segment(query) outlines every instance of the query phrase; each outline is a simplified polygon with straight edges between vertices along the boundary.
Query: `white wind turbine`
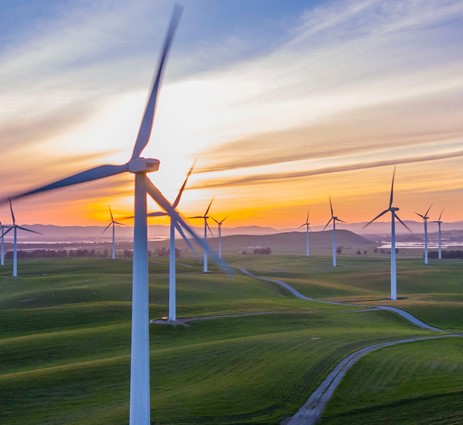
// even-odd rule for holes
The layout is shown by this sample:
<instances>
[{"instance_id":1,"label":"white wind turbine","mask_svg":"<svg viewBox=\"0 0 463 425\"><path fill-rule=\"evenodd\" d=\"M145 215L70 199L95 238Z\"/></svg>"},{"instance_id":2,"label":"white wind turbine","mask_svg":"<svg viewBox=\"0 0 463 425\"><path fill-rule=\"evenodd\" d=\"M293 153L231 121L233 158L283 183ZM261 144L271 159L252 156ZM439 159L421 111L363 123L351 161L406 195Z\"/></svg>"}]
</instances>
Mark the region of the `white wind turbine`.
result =
<instances>
[{"instance_id":1,"label":"white wind turbine","mask_svg":"<svg viewBox=\"0 0 463 425\"><path fill-rule=\"evenodd\" d=\"M169 301L168 322L176 322L176 244L175 239L176 217L175 215L170 215L170 235L169 256ZM192 172L194 167L191 167L183 184L173 204L172 205L173 209L177 208L184 190L186 186L188 179ZM169 215L167 212L154 212L148 214L148 217L156 217ZM186 238L184 238L187 244L194 253L194 249Z\"/></svg>"},{"instance_id":2,"label":"white wind turbine","mask_svg":"<svg viewBox=\"0 0 463 425\"><path fill-rule=\"evenodd\" d=\"M2 248L1 246L2 254L2 266L3 264L3 259L4 249L3 245L4 237L7 234L13 229L13 271L12 276L17 278L17 230L20 230L38 234L41 233L23 227L16 224L15 216L13 211L11 199L9 199L9 202L12 219L13 225L5 231L3 231L1 236L2 240ZM3 225L1 229L3 230Z\"/></svg>"},{"instance_id":3,"label":"white wind turbine","mask_svg":"<svg viewBox=\"0 0 463 425\"><path fill-rule=\"evenodd\" d=\"M333 224L333 255L332 253L333 258L332 263L333 267L336 267L336 249L337 251L336 244L336 221L344 223L346 222L340 219L336 216L334 216L334 213L332 205L331 196L329 199L330 205L331 217L330 219L325 226L323 230L325 230L332 220Z\"/></svg>"},{"instance_id":4,"label":"white wind turbine","mask_svg":"<svg viewBox=\"0 0 463 425\"><path fill-rule=\"evenodd\" d=\"M109 210L111 221L103 231L102 233L105 233L108 228L112 226L112 259L116 259L115 231L115 226L118 225L123 225L125 224L115 221L112 212L111 207L109 207Z\"/></svg>"},{"instance_id":5,"label":"white wind turbine","mask_svg":"<svg viewBox=\"0 0 463 425\"><path fill-rule=\"evenodd\" d=\"M3 234L5 230L3 229L5 229L1 221L0 222L0 244L0 266L3 266L4 264L4 236Z\"/></svg>"},{"instance_id":6,"label":"white wind turbine","mask_svg":"<svg viewBox=\"0 0 463 425\"><path fill-rule=\"evenodd\" d=\"M428 265L428 234L427 227L429 216L428 218L428 213L432 205L432 203L424 214L420 214L416 212L414 213L416 214L422 218L424 223L424 243L425 241L424 248L424 264Z\"/></svg>"},{"instance_id":7,"label":"white wind turbine","mask_svg":"<svg viewBox=\"0 0 463 425\"><path fill-rule=\"evenodd\" d=\"M437 221L434 222L438 224L438 257L440 261L442 258L442 237L441 226L443 222L441 220L443 212L443 208L441 212Z\"/></svg>"},{"instance_id":8,"label":"white wind turbine","mask_svg":"<svg viewBox=\"0 0 463 425\"><path fill-rule=\"evenodd\" d=\"M149 141L153 124L156 102L164 66L167 56L181 12L181 6L175 5L174 10L163 47L157 72L150 93L131 157L127 163L120 165L104 165L93 168L41 187L16 195L12 199L20 198L47 191L96 180L128 172L135 174L134 205L134 234L132 305L131 377L130 388L130 425L150 425L150 379L149 356L149 309L148 286L147 205L147 193L170 215L175 217L176 227L180 234L184 236L183 228L207 251L208 247L204 245L189 226L146 175L147 173L157 171L161 162L157 159L140 157Z\"/></svg>"},{"instance_id":9,"label":"white wind turbine","mask_svg":"<svg viewBox=\"0 0 463 425\"><path fill-rule=\"evenodd\" d=\"M228 216L223 219L220 221L216 220L215 218L211 216L212 220L217 223L218 227L218 255L221 260L222 256L222 225L224 221L228 218L230 218Z\"/></svg>"},{"instance_id":10,"label":"white wind turbine","mask_svg":"<svg viewBox=\"0 0 463 425\"><path fill-rule=\"evenodd\" d=\"M299 228L306 226L306 254L307 258L310 254L309 237L309 231L311 231L310 227L309 218L310 208L307 213L306 222L302 224Z\"/></svg>"},{"instance_id":11,"label":"white wind turbine","mask_svg":"<svg viewBox=\"0 0 463 425\"><path fill-rule=\"evenodd\" d=\"M400 209L397 207L393 207L393 197L395 174L396 169L394 168L391 187L390 198L389 204L388 208L379 214L372 220L365 225L364 228L368 227L372 223L385 214L389 212L391 213L391 270L390 274L391 288L391 300L397 300L397 291L396 268L396 254L395 225L395 219L397 219L405 228L411 232L409 228L400 218L396 213Z\"/></svg>"},{"instance_id":12,"label":"white wind turbine","mask_svg":"<svg viewBox=\"0 0 463 425\"><path fill-rule=\"evenodd\" d=\"M214 197L213 197L210 202L203 216L194 216L189 218L194 219L203 219L204 221L204 244L207 248L207 230L208 232L208 229L212 236L213 236L212 232L207 222L208 218L209 218L208 213L212 204ZM206 273L208 272L208 249L204 250L204 257L203 272Z\"/></svg>"}]
</instances>

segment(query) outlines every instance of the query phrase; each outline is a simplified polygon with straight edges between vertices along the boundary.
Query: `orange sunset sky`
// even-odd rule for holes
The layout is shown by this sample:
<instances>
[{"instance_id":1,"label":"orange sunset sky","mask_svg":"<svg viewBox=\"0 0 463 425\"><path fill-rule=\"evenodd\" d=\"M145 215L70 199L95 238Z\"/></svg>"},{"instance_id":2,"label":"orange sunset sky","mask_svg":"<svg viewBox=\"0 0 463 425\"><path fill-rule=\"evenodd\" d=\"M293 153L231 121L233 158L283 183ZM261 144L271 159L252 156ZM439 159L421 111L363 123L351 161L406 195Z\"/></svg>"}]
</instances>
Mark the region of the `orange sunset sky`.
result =
<instances>
[{"instance_id":1,"label":"orange sunset sky","mask_svg":"<svg viewBox=\"0 0 463 425\"><path fill-rule=\"evenodd\" d=\"M463 3L459 1L283 1L275 0L224 1L190 0L186 4L165 72L150 143L143 155L161 160L160 170L149 177L173 201L192 162L198 162L178 210L186 216L203 213L212 196L216 197L210 213L217 218L229 216L228 226L255 225L292 229L303 223L309 206L313 225L328 222L330 194L337 216L348 222L368 221L387 207L393 167L397 165L395 202L403 220L416 219L415 211L423 212L433 203L430 215L434 221L444 207L444 221L463 221ZM130 157L173 2L167 0L126 2L52 1L14 1L1 12L0 123L0 199L97 165L126 163ZM116 217L131 215L133 207L133 180L128 174L16 201L15 212L19 224L106 225L110 204ZM11 222L7 204L0 205L0 221Z\"/></svg>"}]
</instances>

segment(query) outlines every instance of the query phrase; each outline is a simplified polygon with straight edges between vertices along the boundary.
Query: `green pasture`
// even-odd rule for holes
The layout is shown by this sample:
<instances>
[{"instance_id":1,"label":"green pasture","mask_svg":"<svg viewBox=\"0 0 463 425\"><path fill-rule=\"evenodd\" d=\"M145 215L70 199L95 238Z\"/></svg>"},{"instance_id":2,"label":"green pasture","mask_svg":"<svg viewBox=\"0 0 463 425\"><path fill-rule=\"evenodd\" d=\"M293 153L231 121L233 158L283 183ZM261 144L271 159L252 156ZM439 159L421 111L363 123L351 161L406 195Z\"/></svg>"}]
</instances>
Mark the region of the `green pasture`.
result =
<instances>
[{"instance_id":1,"label":"green pasture","mask_svg":"<svg viewBox=\"0 0 463 425\"><path fill-rule=\"evenodd\" d=\"M423 425L443 424L454 425L463 423L463 358L461 354L463 350L463 337L405 344L382 349L365 357L349 371L331 400L320 424L325 425L342 425L374 423L380 425L398 424Z\"/></svg>"},{"instance_id":2,"label":"green pasture","mask_svg":"<svg viewBox=\"0 0 463 425\"><path fill-rule=\"evenodd\" d=\"M348 354L362 347L378 342L432 334L410 325L395 315L381 311L365 311L362 307L338 306L298 300L274 284L261 282L238 273L229 277L213 267L210 274L201 273L202 265L192 259L180 257L178 261L178 317L188 318L264 312L269 314L194 321L178 326L152 325L150 329L151 356L152 422L158 424L278 424L282 419L295 413L335 364ZM0 424L128 424L131 300L131 260L120 260L72 258L20 261L18 279L12 279L10 263L0 270ZM329 257L249 256L234 256L229 262L236 267L244 267L253 272L290 283L307 296L326 299L340 299L367 304L379 300L387 303L388 276L380 276L388 266L383 259L361 258L341 258L341 268L332 271ZM463 269L458 263L450 263L454 268L431 264L424 272L419 262L410 260L399 265L399 295L403 278L404 299L393 304L408 309L432 325L461 330L461 289L458 295ZM157 318L167 315L168 293L168 259L155 257L150 262L150 317ZM429 389L429 393L450 400L461 388L448 381L448 392ZM403 390L394 392L387 403L396 404L415 395L406 393L406 385ZM378 351L371 356L382 360L381 353L407 348L400 346ZM444 340L425 346L437 348L441 344L457 344L456 340ZM329 419L345 412L341 406L330 412ZM442 304L454 304L454 310L448 314ZM408 345L420 352L422 342ZM445 372L435 378L444 382ZM369 407L365 401L355 408ZM432 283L439 277L441 284Z\"/></svg>"}]
</instances>

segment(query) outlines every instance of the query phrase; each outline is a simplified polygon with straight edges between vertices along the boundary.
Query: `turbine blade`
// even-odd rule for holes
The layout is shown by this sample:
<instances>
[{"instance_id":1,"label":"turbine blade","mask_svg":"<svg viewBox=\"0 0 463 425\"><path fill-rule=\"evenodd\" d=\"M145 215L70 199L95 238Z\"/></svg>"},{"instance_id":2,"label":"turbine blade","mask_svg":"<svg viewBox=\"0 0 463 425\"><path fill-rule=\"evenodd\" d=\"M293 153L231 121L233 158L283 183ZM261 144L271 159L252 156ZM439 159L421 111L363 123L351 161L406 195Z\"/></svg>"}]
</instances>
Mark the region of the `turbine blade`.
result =
<instances>
[{"instance_id":1,"label":"turbine blade","mask_svg":"<svg viewBox=\"0 0 463 425\"><path fill-rule=\"evenodd\" d=\"M347 223L347 222L338 218L335 220L342 223Z\"/></svg>"},{"instance_id":2,"label":"turbine blade","mask_svg":"<svg viewBox=\"0 0 463 425\"><path fill-rule=\"evenodd\" d=\"M118 221L113 221L114 224L124 226L126 225L124 223L116 222Z\"/></svg>"},{"instance_id":3,"label":"turbine blade","mask_svg":"<svg viewBox=\"0 0 463 425\"><path fill-rule=\"evenodd\" d=\"M96 167L46 185L32 190L9 197L13 200L40 193L68 186L79 184L115 175L128 171L128 164L121 165L105 165ZM0 199L0 204L6 201L1 199Z\"/></svg>"},{"instance_id":4,"label":"turbine blade","mask_svg":"<svg viewBox=\"0 0 463 425\"><path fill-rule=\"evenodd\" d=\"M15 216L13 211L12 202L11 198L8 198L9 202L10 209L13 223L14 226L15 224Z\"/></svg>"},{"instance_id":5,"label":"turbine blade","mask_svg":"<svg viewBox=\"0 0 463 425\"><path fill-rule=\"evenodd\" d=\"M192 252L196 257L199 257L199 255L189 240L186 236L181 226L175 221L175 227L179 233L182 237L184 241Z\"/></svg>"},{"instance_id":6,"label":"turbine blade","mask_svg":"<svg viewBox=\"0 0 463 425\"><path fill-rule=\"evenodd\" d=\"M5 231L4 231L0 237L2 237L2 238L8 233L12 230L13 230L14 227L10 227Z\"/></svg>"},{"instance_id":7,"label":"turbine blade","mask_svg":"<svg viewBox=\"0 0 463 425\"><path fill-rule=\"evenodd\" d=\"M431 204L424 215L425 216L427 216L433 204L431 202Z\"/></svg>"},{"instance_id":8,"label":"turbine blade","mask_svg":"<svg viewBox=\"0 0 463 425\"><path fill-rule=\"evenodd\" d=\"M324 231L328 226L333 219L334 218L330 218L330 219L325 226L323 230Z\"/></svg>"},{"instance_id":9,"label":"turbine blade","mask_svg":"<svg viewBox=\"0 0 463 425\"><path fill-rule=\"evenodd\" d=\"M309 217L310 209L308 209L306 220L306 224L308 221Z\"/></svg>"},{"instance_id":10,"label":"turbine blade","mask_svg":"<svg viewBox=\"0 0 463 425\"><path fill-rule=\"evenodd\" d=\"M207 222L207 221L206 219L205 224L206 226L209 231L209 233L210 233L213 238L214 236L214 234L213 234L211 229Z\"/></svg>"},{"instance_id":11,"label":"turbine blade","mask_svg":"<svg viewBox=\"0 0 463 425\"><path fill-rule=\"evenodd\" d=\"M207 244L204 243L203 239L199 237L177 212L156 186L152 183L150 179L146 177L146 184L147 192L157 204L169 214L171 218L174 217L175 221L188 233L189 233L200 247L205 250L214 262L224 271L229 274L234 274L233 269L223 260L217 257L219 256L212 251L211 251Z\"/></svg>"},{"instance_id":12,"label":"turbine blade","mask_svg":"<svg viewBox=\"0 0 463 425\"><path fill-rule=\"evenodd\" d=\"M312 231L309 225L307 225L307 229L310 231Z\"/></svg>"},{"instance_id":13,"label":"turbine blade","mask_svg":"<svg viewBox=\"0 0 463 425\"><path fill-rule=\"evenodd\" d=\"M365 225L363 227L364 229L370 225L379 218L385 214L390 210L388 209L386 210L385 210L379 214L373 219Z\"/></svg>"},{"instance_id":14,"label":"turbine blade","mask_svg":"<svg viewBox=\"0 0 463 425\"><path fill-rule=\"evenodd\" d=\"M204 215L204 216L208 216L207 215L209 211L213 201L214 201L215 196L214 195L210 202Z\"/></svg>"},{"instance_id":15,"label":"turbine blade","mask_svg":"<svg viewBox=\"0 0 463 425\"><path fill-rule=\"evenodd\" d=\"M103 235L109 227L114 223L111 221L102 232Z\"/></svg>"},{"instance_id":16,"label":"turbine blade","mask_svg":"<svg viewBox=\"0 0 463 425\"><path fill-rule=\"evenodd\" d=\"M111 220L112 223L114 220L111 208L109 205L109 209Z\"/></svg>"},{"instance_id":17,"label":"turbine blade","mask_svg":"<svg viewBox=\"0 0 463 425\"><path fill-rule=\"evenodd\" d=\"M331 217L335 216L334 215L334 213L332 205L331 197L329 197L330 209L331 213Z\"/></svg>"},{"instance_id":18,"label":"turbine blade","mask_svg":"<svg viewBox=\"0 0 463 425\"><path fill-rule=\"evenodd\" d=\"M142 121L139 130L133 151L131 159L138 158L148 143L150 137L155 114L156 104L158 94L163 72L165 62L181 15L182 9L180 5L176 4L174 8L161 54L157 71L147 103Z\"/></svg>"},{"instance_id":19,"label":"turbine blade","mask_svg":"<svg viewBox=\"0 0 463 425\"><path fill-rule=\"evenodd\" d=\"M225 218L221 220L219 224L221 224L230 217L228 216L225 217Z\"/></svg>"},{"instance_id":20,"label":"turbine blade","mask_svg":"<svg viewBox=\"0 0 463 425\"><path fill-rule=\"evenodd\" d=\"M394 214L394 215L403 226L411 233L413 233L411 229L403 222L397 214Z\"/></svg>"},{"instance_id":21,"label":"turbine blade","mask_svg":"<svg viewBox=\"0 0 463 425\"><path fill-rule=\"evenodd\" d=\"M441 221L441 218L444 210L443 208L439 216L438 221Z\"/></svg>"},{"instance_id":22,"label":"turbine blade","mask_svg":"<svg viewBox=\"0 0 463 425\"><path fill-rule=\"evenodd\" d=\"M190 216L192 217L188 217L188 219L204 219L204 216Z\"/></svg>"},{"instance_id":23,"label":"turbine blade","mask_svg":"<svg viewBox=\"0 0 463 425\"><path fill-rule=\"evenodd\" d=\"M173 204L173 207L176 209L179 203L183 192L186 186L188 180L194 169L196 161L189 170L182 186Z\"/></svg>"},{"instance_id":24,"label":"turbine blade","mask_svg":"<svg viewBox=\"0 0 463 425\"><path fill-rule=\"evenodd\" d=\"M147 217L156 217L165 216L169 215L165 212L159 211L157 212L149 213L148 212Z\"/></svg>"},{"instance_id":25,"label":"turbine blade","mask_svg":"<svg viewBox=\"0 0 463 425\"><path fill-rule=\"evenodd\" d=\"M414 213L424 219L424 215L420 214L416 212Z\"/></svg>"},{"instance_id":26,"label":"turbine blade","mask_svg":"<svg viewBox=\"0 0 463 425\"><path fill-rule=\"evenodd\" d=\"M218 224L219 224L219 220L218 222L214 217L211 216L210 218L215 222Z\"/></svg>"},{"instance_id":27,"label":"turbine blade","mask_svg":"<svg viewBox=\"0 0 463 425\"><path fill-rule=\"evenodd\" d=\"M29 229L26 228L21 226L16 226L18 230L19 228L20 230L29 232L37 234L42 234L42 233Z\"/></svg>"},{"instance_id":28,"label":"turbine blade","mask_svg":"<svg viewBox=\"0 0 463 425\"><path fill-rule=\"evenodd\" d=\"M396 167L394 167L393 175L392 180L391 188L390 197L389 207L387 208L391 208L392 207L393 199L394 184L396 169Z\"/></svg>"}]
</instances>

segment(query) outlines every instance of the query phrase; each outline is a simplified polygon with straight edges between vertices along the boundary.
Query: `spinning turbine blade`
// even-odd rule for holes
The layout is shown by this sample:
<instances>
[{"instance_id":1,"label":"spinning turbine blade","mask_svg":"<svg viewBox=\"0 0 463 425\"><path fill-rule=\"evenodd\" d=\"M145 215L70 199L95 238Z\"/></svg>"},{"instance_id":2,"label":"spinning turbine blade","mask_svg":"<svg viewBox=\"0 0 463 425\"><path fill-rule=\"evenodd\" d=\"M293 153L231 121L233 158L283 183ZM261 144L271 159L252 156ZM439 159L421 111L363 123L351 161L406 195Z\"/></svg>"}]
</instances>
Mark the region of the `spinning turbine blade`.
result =
<instances>
[{"instance_id":1,"label":"spinning turbine blade","mask_svg":"<svg viewBox=\"0 0 463 425\"><path fill-rule=\"evenodd\" d=\"M393 207L392 206L393 200L394 180L395 180L396 167L394 167L392 182L391 187L390 197L389 208Z\"/></svg>"},{"instance_id":2,"label":"spinning turbine blade","mask_svg":"<svg viewBox=\"0 0 463 425\"><path fill-rule=\"evenodd\" d=\"M125 226L125 224L115 221L112 223L119 225Z\"/></svg>"},{"instance_id":3,"label":"spinning turbine blade","mask_svg":"<svg viewBox=\"0 0 463 425\"><path fill-rule=\"evenodd\" d=\"M54 182L44 186L12 196L11 199L17 199L55 189L78 184L95 180L123 173L128 171L128 164L124 164L122 165L104 165L93 168L63 179ZM1 199L0 203L2 203Z\"/></svg>"},{"instance_id":4,"label":"spinning turbine blade","mask_svg":"<svg viewBox=\"0 0 463 425\"><path fill-rule=\"evenodd\" d=\"M228 216L224 218L220 223L221 224L230 217Z\"/></svg>"},{"instance_id":5,"label":"spinning turbine blade","mask_svg":"<svg viewBox=\"0 0 463 425\"><path fill-rule=\"evenodd\" d=\"M148 213L147 216L150 217L156 217L165 216L169 215L165 212L157 211L159 212Z\"/></svg>"},{"instance_id":6,"label":"spinning turbine blade","mask_svg":"<svg viewBox=\"0 0 463 425\"><path fill-rule=\"evenodd\" d=\"M174 209L175 208L177 207L179 203L183 192L186 186L188 180L194 169L195 164L195 162L189 170L182 186L173 204Z\"/></svg>"},{"instance_id":7,"label":"spinning turbine blade","mask_svg":"<svg viewBox=\"0 0 463 425\"><path fill-rule=\"evenodd\" d=\"M109 208L109 209L111 220L112 223L114 220L113 216L110 205Z\"/></svg>"},{"instance_id":8,"label":"spinning turbine blade","mask_svg":"<svg viewBox=\"0 0 463 425\"><path fill-rule=\"evenodd\" d=\"M335 216L334 215L334 213L332 205L331 197L329 197L330 209L331 213L331 217Z\"/></svg>"},{"instance_id":9,"label":"spinning turbine blade","mask_svg":"<svg viewBox=\"0 0 463 425\"><path fill-rule=\"evenodd\" d=\"M443 208L439 216L438 221L441 221L441 219L443 212L444 209Z\"/></svg>"},{"instance_id":10,"label":"spinning turbine blade","mask_svg":"<svg viewBox=\"0 0 463 425\"><path fill-rule=\"evenodd\" d=\"M427 216L429 211L430 211L431 208L433 204L431 204L424 215L425 216Z\"/></svg>"},{"instance_id":11,"label":"spinning turbine blade","mask_svg":"<svg viewBox=\"0 0 463 425\"><path fill-rule=\"evenodd\" d=\"M167 212L170 216L175 218L176 226L179 224L191 235L198 245L210 255L219 267L229 274L234 274L233 269L224 261L218 258L218 257L215 253L210 251L209 247L196 234L177 212L156 186L152 183L150 179L146 177L146 186L147 192L157 204Z\"/></svg>"},{"instance_id":12,"label":"spinning turbine blade","mask_svg":"<svg viewBox=\"0 0 463 425\"><path fill-rule=\"evenodd\" d=\"M330 218L330 219L325 226L323 230L324 231L328 226L333 219L334 218Z\"/></svg>"},{"instance_id":13,"label":"spinning turbine blade","mask_svg":"<svg viewBox=\"0 0 463 425\"><path fill-rule=\"evenodd\" d=\"M306 222L307 224L308 222L309 216L310 210L310 208L307 213Z\"/></svg>"},{"instance_id":14,"label":"spinning turbine blade","mask_svg":"<svg viewBox=\"0 0 463 425\"><path fill-rule=\"evenodd\" d=\"M102 234L106 232L105 231L113 224L112 220L102 232Z\"/></svg>"},{"instance_id":15,"label":"spinning turbine blade","mask_svg":"<svg viewBox=\"0 0 463 425\"><path fill-rule=\"evenodd\" d=\"M364 229L370 225L379 218L385 214L390 210L388 209L386 210L385 210L379 214L373 219L365 225L363 227Z\"/></svg>"},{"instance_id":16,"label":"spinning turbine blade","mask_svg":"<svg viewBox=\"0 0 463 425\"><path fill-rule=\"evenodd\" d=\"M151 92L146 106L145 111L139 130L131 159L138 158L148 143L150 137L153 124L157 98L165 62L181 15L182 9L181 5L175 4L172 16L161 55L158 68Z\"/></svg>"},{"instance_id":17,"label":"spinning turbine blade","mask_svg":"<svg viewBox=\"0 0 463 425\"><path fill-rule=\"evenodd\" d=\"M210 203L207 208L206 213L205 211L204 217L206 217L212 204L212 201L213 203L215 197L213 197L210 202Z\"/></svg>"},{"instance_id":18,"label":"spinning turbine blade","mask_svg":"<svg viewBox=\"0 0 463 425\"><path fill-rule=\"evenodd\" d=\"M218 220L217 220L213 217L211 216L210 218L219 225L220 224Z\"/></svg>"},{"instance_id":19,"label":"spinning turbine blade","mask_svg":"<svg viewBox=\"0 0 463 425\"><path fill-rule=\"evenodd\" d=\"M0 236L3 237L7 234L12 230L13 230L14 227L12 227L8 228L5 232L4 230L3 234Z\"/></svg>"},{"instance_id":20,"label":"spinning turbine blade","mask_svg":"<svg viewBox=\"0 0 463 425\"><path fill-rule=\"evenodd\" d=\"M414 213L424 219L425 215L423 215L419 213L416 212Z\"/></svg>"},{"instance_id":21,"label":"spinning turbine blade","mask_svg":"<svg viewBox=\"0 0 463 425\"><path fill-rule=\"evenodd\" d=\"M29 229L25 228L21 226L16 226L17 228L18 229L29 232L37 234L42 234L42 233Z\"/></svg>"},{"instance_id":22,"label":"spinning turbine blade","mask_svg":"<svg viewBox=\"0 0 463 425\"><path fill-rule=\"evenodd\" d=\"M13 227L15 224L15 218L12 206L12 202L10 197L9 199L8 197L10 209L13 223Z\"/></svg>"},{"instance_id":23,"label":"spinning turbine blade","mask_svg":"<svg viewBox=\"0 0 463 425\"><path fill-rule=\"evenodd\" d=\"M209 233L210 233L213 238L214 236L214 234L213 234L211 229L206 220L206 226L209 231Z\"/></svg>"},{"instance_id":24,"label":"spinning turbine blade","mask_svg":"<svg viewBox=\"0 0 463 425\"><path fill-rule=\"evenodd\" d=\"M344 223L346 223L346 221L342 220L338 218L337 217L336 221Z\"/></svg>"},{"instance_id":25,"label":"spinning turbine blade","mask_svg":"<svg viewBox=\"0 0 463 425\"><path fill-rule=\"evenodd\" d=\"M197 258L199 258L199 254L198 253L193 246L189 240L186 236L184 232L182 227L175 221L175 225L176 229L182 237L184 241L192 252Z\"/></svg>"},{"instance_id":26,"label":"spinning turbine blade","mask_svg":"<svg viewBox=\"0 0 463 425\"><path fill-rule=\"evenodd\" d=\"M403 222L397 214L394 214L395 216L402 225L411 233L413 233L411 229Z\"/></svg>"}]
</instances>

